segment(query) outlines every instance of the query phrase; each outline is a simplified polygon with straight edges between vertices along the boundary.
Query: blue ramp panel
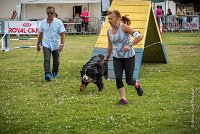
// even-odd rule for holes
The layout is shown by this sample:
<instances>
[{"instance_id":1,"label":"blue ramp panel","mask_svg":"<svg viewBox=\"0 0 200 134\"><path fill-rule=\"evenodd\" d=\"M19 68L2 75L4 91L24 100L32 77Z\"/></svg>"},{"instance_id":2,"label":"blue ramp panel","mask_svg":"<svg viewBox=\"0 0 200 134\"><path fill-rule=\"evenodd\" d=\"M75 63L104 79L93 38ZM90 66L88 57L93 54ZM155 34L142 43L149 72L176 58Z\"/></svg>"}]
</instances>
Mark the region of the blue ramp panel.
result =
<instances>
[{"instance_id":1,"label":"blue ramp panel","mask_svg":"<svg viewBox=\"0 0 200 134\"><path fill-rule=\"evenodd\" d=\"M136 48L134 49L136 53L135 56L136 60L135 58L135 66L134 73L133 75L134 79L138 80L140 69L142 61L143 51L141 48ZM111 54L110 61L108 64L108 67L109 79L115 79L115 77L113 65L113 58ZM107 48L99 48L95 47L92 54L92 57L99 54L103 54L105 57L107 54ZM125 79L125 73L123 73L123 79Z\"/></svg>"}]
</instances>

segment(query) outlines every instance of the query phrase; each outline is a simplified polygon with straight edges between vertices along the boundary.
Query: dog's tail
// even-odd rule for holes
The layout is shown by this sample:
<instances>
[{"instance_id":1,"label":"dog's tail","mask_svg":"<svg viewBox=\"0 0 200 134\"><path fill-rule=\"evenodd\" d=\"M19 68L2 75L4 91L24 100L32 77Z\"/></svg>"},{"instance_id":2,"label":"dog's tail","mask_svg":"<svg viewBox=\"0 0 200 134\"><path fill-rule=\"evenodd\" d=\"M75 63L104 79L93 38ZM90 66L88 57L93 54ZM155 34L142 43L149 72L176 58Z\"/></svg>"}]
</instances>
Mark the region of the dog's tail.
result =
<instances>
[{"instance_id":1,"label":"dog's tail","mask_svg":"<svg viewBox=\"0 0 200 134\"><path fill-rule=\"evenodd\" d=\"M108 79L109 78L108 73L108 63L103 63L104 67L104 69L103 76L106 78L104 79Z\"/></svg>"}]
</instances>

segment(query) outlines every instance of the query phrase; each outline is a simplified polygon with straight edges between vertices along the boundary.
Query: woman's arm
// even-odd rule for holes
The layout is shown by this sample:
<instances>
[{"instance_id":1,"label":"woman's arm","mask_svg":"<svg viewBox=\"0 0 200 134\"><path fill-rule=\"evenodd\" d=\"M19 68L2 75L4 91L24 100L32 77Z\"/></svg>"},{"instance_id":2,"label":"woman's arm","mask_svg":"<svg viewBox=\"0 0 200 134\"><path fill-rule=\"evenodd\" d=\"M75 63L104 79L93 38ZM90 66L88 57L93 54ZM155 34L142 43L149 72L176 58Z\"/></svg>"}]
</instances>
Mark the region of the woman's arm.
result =
<instances>
[{"instance_id":1,"label":"woman's arm","mask_svg":"<svg viewBox=\"0 0 200 134\"><path fill-rule=\"evenodd\" d=\"M129 26L124 24L122 24L122 30L125 32L130 34L130 35L134 36L134 40L132 41L132 45L138 44L143 38L143 37L140 33L139 31L136 31Z\"/></svg>"}]
</instances>

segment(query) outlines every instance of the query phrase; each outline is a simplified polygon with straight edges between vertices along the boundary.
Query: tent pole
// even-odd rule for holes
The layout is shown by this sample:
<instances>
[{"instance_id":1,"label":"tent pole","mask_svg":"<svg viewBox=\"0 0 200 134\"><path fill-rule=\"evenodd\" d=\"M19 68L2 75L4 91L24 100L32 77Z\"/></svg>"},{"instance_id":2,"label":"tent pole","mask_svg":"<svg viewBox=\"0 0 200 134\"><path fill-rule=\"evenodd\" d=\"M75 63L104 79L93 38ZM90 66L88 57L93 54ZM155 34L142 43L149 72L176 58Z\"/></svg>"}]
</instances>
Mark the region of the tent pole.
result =
<instances>
[{"instance_id":1,"label":"tent pole","mask_svg":"<svg viewBox=\"0 0 200 134\"><path fill-rule=\"evenodd\" d=\"M23 16L24 14L23 18L25 21L25 3L23 7L24 7L24 13Z\"/></svg>"}]
</instances>

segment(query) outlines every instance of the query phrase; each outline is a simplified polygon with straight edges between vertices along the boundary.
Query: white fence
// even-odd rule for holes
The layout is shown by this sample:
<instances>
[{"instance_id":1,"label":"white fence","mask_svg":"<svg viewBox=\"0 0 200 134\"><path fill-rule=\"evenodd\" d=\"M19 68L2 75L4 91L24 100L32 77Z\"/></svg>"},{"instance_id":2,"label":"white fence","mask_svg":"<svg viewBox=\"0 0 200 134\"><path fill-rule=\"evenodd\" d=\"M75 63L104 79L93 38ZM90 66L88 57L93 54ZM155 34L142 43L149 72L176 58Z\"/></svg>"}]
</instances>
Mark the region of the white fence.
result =
<instances>
[{"instance_id":1,"label":"white fence","mask_svg":"<svg viewBox=\"0 0 200 134\"><path fill-rule=\"evenodd\" d=\"M63 23L66 29L66 33L69 34L98 34L100 32L101 26L101 21L96 17L88 17L89 21L86 25L83 21L82 23L82 21L78 23L74 22L74 18L66 18L62 20Z\"/></svg>"},{"instance_id":2,"label":"white fence","mask_svg":"<svg viewBox=\"0 0 200 134\"><path fill-rule=\"evenodd\" d=\"M170 16L166 16L163 18L163 22L165 31L188 31L186 30L195 31L199 31L199 16L197 15L187 15L182 17L178 17L174 15L168 15Z\"/></svg>"}]
</instances>

